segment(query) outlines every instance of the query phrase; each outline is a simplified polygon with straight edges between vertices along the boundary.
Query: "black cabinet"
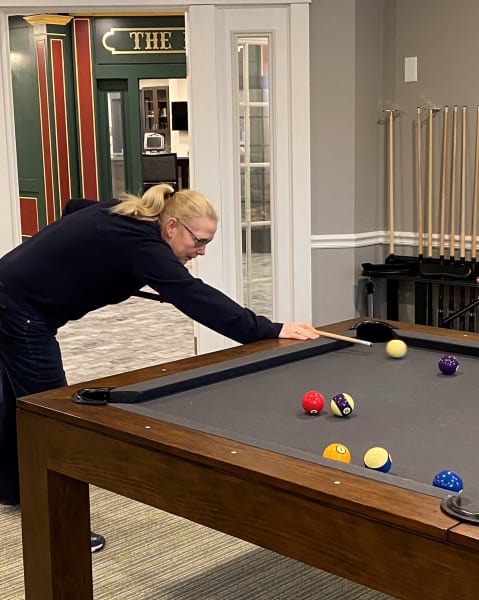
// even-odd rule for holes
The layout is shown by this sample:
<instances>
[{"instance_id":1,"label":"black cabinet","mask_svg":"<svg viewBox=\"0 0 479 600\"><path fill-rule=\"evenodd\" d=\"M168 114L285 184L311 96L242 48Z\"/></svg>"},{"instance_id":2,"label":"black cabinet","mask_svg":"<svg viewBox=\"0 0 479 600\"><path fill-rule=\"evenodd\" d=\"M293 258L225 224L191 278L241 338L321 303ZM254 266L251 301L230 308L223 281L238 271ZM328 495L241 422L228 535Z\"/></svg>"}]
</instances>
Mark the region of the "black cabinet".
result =
<instances>
[{"instance_id":1,"label":"black cabinet","mask_svg":"<svg viewBox=\"0 0 479 600\"><path fill-rule=\"evenodd\" d=\"M167 86L160 86L156 87L147 87L141 89L142 126L143 134L153 133L162 135L164 139L164 147L159 149L169 151L171 147L171 133L169 91ZM146 145L144 142L144 151L148 151Z\"/></svg>"}]
</instances>

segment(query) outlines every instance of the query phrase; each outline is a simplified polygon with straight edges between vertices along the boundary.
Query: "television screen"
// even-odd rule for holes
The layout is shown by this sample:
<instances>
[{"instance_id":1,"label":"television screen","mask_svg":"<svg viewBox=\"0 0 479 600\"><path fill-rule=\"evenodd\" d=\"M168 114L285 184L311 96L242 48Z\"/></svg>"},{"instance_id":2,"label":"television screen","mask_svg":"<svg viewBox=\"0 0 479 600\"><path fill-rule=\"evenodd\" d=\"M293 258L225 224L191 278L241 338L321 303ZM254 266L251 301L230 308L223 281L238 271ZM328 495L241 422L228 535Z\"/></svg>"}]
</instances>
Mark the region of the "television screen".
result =
<instances>
[{"instance_id":1,"label":"television screen","mask_svg":"<svg viewBox=\"0 0 479 600\"><path fill-rule=\"evenodd\" d=\"M144 134L144 152L158 152L165 149L165 139L164 135L158 133L150 132Z\"/></svg>"},{"instance_id":2,"label":"television screen","mask_svg":"<svg viewBox=\"0 0 479 600\"><path fill-rule=\"evenodd\" d=\"M188 110L186 101L175 101L171 103L172 126L172 130L188 131Z\"/></svg>"}]
</instances>

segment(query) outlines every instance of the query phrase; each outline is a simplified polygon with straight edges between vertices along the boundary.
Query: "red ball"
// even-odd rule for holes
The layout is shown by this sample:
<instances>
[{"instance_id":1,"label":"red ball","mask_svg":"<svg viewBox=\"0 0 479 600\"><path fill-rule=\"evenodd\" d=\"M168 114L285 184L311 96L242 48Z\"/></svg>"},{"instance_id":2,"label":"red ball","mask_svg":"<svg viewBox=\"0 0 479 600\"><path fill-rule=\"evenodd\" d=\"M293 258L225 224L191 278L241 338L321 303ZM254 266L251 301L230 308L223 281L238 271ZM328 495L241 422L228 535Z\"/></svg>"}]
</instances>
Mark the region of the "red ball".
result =
<instances>
[{"instance_id":1,"label":"red ball","mask_svg":"<svg viewBox=\"0 0 479 600\"><path fill-rule=\"evenodd\" d=\"M325 401L324 396L318 391L314 390L310 390L305 393L302 398L302 406L305 412L312 415L320 413L324 407Z\"/></svg>"}]
</instances>

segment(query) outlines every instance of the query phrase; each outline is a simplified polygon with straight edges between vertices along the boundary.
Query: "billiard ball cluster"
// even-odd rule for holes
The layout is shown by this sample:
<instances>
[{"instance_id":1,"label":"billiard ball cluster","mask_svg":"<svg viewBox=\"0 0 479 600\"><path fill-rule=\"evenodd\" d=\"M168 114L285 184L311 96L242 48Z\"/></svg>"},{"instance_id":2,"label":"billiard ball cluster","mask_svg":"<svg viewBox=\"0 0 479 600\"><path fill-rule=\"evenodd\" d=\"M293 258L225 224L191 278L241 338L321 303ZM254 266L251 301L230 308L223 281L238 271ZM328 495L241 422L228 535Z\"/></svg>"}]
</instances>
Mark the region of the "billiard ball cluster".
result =
<instances>
[{"instance_id":1,"label":"billiard ball cluster","mask_svg":"<svg viewBox=\"0 0 479 600\"><path fill-rule=\"evenodd\" d=\"M363 457L363 464L366 468L383 472L388 472L392 465L392 461L390 453L385 448L379 447L372 447L366 451ZM351 454L349 449L343 444L338 442L331 443L323 451L323 457L347 463L351 463Z\"/></svg>"},{"instance_id":2,"label":"billiard ball cluster","mask_svg":"<svg viewBox=\"0 0 479 600\"><path fill-rule=\"evenodd\" d=\"M385 473L389 472L392 466L392 460L391 455L388 450L382 447L372 447L365 452L363 458L363 465L369 469ZM461 477L455 472L451 470L442 470L435 475L432 481L432 486L452 492L460 492L464 487ZM343 443L335 442L328 445L323 451L323 457L350 464L351 460L351 452Z\"/></svg>"},{"instance_id":3,"label":"billiard ball cluster","mask_svg":"<svg viewBox=\"0 0 479 600\"><path fill-rule=\"evenodd\" d=\"M382 447L377 446L368 449L363 456L363 464L366 468L386 473L390 471L392 464L392 458L388 450ZM463 489L463 481L458 474L450 470L442 470L434 476L432 482L433 486L457 493ZM330 404L333 414L339 417L347 417L354 411L355 405L354 401L350 394L344 393L338 393L331 399ZM303 410L310 415L317 415L324 409L325 401L324 395L314 389L303 394L302 401ZM351 452L343 443L335 442L327 445L323 452L323 457L347 463L351 463ZM456 357L451 354L444 354L438 362L438 367L442 374L449 376L456 374L459 367L459 362ZM403 358L407 353L407 345L402 339L392 339L386 345L386 352L389 357L396 359Z\"/></svg>"},{"instance_id":4,"label":"billiard ball cluster","mask_svg":"<svg viewBox=\"0 0 479 600\"><path fill-rule=\"evenodd\" d=\"M438 369L445 375L455 375L459 367L459 362L455 356L451 354L444 354L438 362ZM402 340L398 339L394 339L387 342L386 347L386 354L390 357L396 359L403 358L407 353L407 344Z\"/></svg>"},{"instance_id":5,"label":"billiard ball cluster","mask_svg":"<svg viewBox=\"0 0 479 600\"><path fill-rule=\"evenodd\" d=\"M390 470L392 463L391 457L389 453L386 449L379 447L373 447L366 452L363 458L363 463L367 468L379 471L386 472ZM338 393L332 397L330 404L333 414L338 417L349 417L354 410L355 406L354 400L350 394L346 393ZM323 394L316 390L310 390L305 392L302 398L302 405L303 409L307 414L314 415L318 415L323 409L325 405L325 399ZM345 445L338 442L334 442L326 447L323 452L323 457L347 463L351 463L351 454L349 450Z\"/></svg>"},{"instance_id":6,"label":"billiard ball cluster","mask_svg":"<svg viewBox=\"0 0 479 600\"><path fill-rule=\"evenodd\" d=\"M305 412L311 415L317 415L322 411L325 405L325 398L318 390L310 390L305 392L302 398L302 407ZM350 394L344 393L338 393L331 399L330 404L331 409L334 414L339 417L349 416L353 411L355 406L354 401Z\"/></svg>"}]
</instances>

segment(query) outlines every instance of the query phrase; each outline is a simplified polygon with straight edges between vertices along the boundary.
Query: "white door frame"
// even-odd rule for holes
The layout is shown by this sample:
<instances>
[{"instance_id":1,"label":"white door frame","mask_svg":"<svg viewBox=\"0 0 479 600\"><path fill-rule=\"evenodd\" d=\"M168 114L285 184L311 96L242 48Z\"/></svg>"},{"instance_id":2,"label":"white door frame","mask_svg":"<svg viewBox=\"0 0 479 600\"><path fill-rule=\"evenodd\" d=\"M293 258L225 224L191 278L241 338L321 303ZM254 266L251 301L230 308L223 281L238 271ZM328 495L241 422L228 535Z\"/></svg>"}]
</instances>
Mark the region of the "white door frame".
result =
<instances>
[{"instance_id":1,"label":"white door frame","mask_svg":"<svg viewBox=\"0 0 479 600\"><path fill-rule=\"evenodd\" d=\"M273 154L276 167L273 180L275 217L278 225L272 235L277 257L273 270L275 282L275 320L311 320L310 124L309 111L309 0L234 0L220 0L207 4L194 0L190 2L143 0L139 6L129 0L85 0L80 4L67 0L53 0L40 7L37 0L24 0L19 7L14 0L0 0L0 127L4 134L4 143L0 145L0 173L5 174L0 202L0 256L21 241L8 26L8 15L66 12L85 14L104 12L118 13L124 10L139 12L185 10L187 21L187 55L189 74L189 99L191 115L190 146L190 166L192 186L206 194L218 208L220 219L218 234L209 251L195 266L197 275L234 298L241 299L240 280L241 250L235 240L239 225L237 217L235 161L236 152L232 132L233 122L232 39L233 33L265 32L273 35L275 73L273 87ZM233 343L203 327L196 327L198 353L203 353L225 347Z\"/></svg>"}]
</instances>

